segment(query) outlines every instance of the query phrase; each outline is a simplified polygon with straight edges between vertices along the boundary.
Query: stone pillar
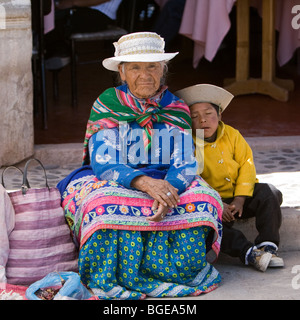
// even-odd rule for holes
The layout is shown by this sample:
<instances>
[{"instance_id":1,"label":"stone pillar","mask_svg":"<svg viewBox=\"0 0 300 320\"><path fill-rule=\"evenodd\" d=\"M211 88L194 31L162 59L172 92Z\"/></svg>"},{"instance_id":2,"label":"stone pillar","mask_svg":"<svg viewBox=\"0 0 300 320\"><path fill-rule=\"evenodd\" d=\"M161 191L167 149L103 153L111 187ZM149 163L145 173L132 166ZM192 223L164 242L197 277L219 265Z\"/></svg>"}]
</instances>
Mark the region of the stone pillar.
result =
<instances>
[{"instance_id":1,"label":"stone pillar","mask_svg":"<svg viewBox=\"0 0 300 320\"><path fill-rule=\"evenodd\" d=\"M19 162L33 155L34 151L33 107L33 97L31 61L32 51L31 14L31 4L30 0L1 0L0 7L0 166L14 164Z\"/></svg>"}]
</instances>

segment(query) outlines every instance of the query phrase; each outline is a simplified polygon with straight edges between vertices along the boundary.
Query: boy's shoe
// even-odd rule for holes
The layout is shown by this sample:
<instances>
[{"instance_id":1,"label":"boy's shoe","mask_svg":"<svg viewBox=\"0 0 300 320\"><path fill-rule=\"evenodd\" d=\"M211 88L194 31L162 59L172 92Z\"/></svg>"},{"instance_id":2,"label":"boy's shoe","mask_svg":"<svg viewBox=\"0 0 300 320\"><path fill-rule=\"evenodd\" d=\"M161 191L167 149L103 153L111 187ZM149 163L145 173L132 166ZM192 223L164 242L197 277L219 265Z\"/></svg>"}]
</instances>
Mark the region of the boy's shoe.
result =
<instances>
[{"instance_id":1,"label":"boy's shoe","mask_svg":"<svg viewBox=\"0 0 300 320\"><path fill-rule=\"evenodd\" d=\"M267 245L259 249L265 252L271 253L272 255L272 257L269 264L269 267L284 267L284 263L283 259L279 257L277 251L274 247L270 245Z\"/></svg>"},{"instance_id":2,"label":"boy's shoe","mask_svg":"<svg viewBox=\"0 0 300 320\"><path fill-rule=\"evenodd\" d=\"M265 252L265 251L253 248L250 253L249 253L247 258L248 260L248 264L252 265L253 266L257 269L263 272L265 272L265 271L269 265L270 261L271 261L272 255L270 252Z\"/></svg>"}]
</instances>

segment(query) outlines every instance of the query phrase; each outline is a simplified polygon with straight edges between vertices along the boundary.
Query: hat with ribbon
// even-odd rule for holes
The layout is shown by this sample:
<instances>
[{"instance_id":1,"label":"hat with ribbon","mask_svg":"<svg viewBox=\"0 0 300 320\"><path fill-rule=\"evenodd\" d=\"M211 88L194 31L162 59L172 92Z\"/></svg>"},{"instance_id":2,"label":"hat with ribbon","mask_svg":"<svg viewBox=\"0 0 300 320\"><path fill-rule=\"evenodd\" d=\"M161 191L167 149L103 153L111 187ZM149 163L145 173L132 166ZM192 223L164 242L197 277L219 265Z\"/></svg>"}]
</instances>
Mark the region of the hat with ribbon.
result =
<instances>
[{"instance_id":1,"label":"hat with ribbon","mask_svg":"<svg viewBox=\"0 0 300 320\"><path fill-rule=\"evenodd\" d=\"M170 60L176 56L179 52L173 53L165 53L164 51L165 43L164 39L157 34L153 32L137 32L122 36L118 41L114 43L115 51L114 57L104 59L102 63L105 68L112 71L118 71L118 65L122 62L153 62L166 61Z\"/></svg>"},{"instance_id":2,"label":"hat with ribbon","mask_svg":"<svg viewBox=\"0 0 300 320\"><path fill-rule=\"evenodd\" d=\"M175 91L175 95L182 99L189 106L194 104L203 102L212 103L220 107L222 113L224 111L234 97L231 93L224 89L220 87L214 85L208 84L198 84L183 89L176 92Z\"/></svg>"}]
</instances>

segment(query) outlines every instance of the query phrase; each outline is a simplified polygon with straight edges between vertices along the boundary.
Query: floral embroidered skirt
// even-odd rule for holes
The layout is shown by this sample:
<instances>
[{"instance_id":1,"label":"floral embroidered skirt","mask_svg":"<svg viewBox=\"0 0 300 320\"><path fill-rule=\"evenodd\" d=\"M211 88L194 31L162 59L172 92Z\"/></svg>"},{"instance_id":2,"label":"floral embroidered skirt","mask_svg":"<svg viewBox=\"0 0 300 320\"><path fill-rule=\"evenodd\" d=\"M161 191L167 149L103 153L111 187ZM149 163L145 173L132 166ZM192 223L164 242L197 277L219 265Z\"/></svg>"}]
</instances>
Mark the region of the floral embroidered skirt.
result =
<instances>
[{"instance_id":1,"label":"floral embroidered skirt","mask_svg":"<svg viewBox=\"0 0 300 320\"><path fill-rule=\"evenodd\" d=\"M216 288L221 279L219 273L210 263L214 261L219 254L222 232L221 216L222 212L222 203L218 193L212 189L198 176L180 197L180 202L177 208L170 209L166 217L160 222L152 222L145 220L146 216L153 214L151 208L153 201L148 195L140 191L127 189L113 181L100 181L94 176L84 176L70 182L63 193L63 208L75 242L79 247L79 270L82 281L101 299L142 299L147 296L158 297L176 297L192 295L198 295L204 292L208 292Z\"/></svg>"},{"instance_id":2,"label":"floral embroidered skirt","mask_svg":"<svg viewBox=\"0 0 300 320\"><path fill-rule=\"evenodd\" d=\"M209 228L205 227L197 227L184 230L160 231L133 231L104 229L98 230L89 238L80 251L79 262L79 270L83 283L90 287L95 295L102 299L116 298L121 299L142 299L147 296L156 297L178 297L190 295L198 295L203 292L209 292L216 288L221 279L216 269L206 261L205 241Z\"/></svg>"}]
</instances>

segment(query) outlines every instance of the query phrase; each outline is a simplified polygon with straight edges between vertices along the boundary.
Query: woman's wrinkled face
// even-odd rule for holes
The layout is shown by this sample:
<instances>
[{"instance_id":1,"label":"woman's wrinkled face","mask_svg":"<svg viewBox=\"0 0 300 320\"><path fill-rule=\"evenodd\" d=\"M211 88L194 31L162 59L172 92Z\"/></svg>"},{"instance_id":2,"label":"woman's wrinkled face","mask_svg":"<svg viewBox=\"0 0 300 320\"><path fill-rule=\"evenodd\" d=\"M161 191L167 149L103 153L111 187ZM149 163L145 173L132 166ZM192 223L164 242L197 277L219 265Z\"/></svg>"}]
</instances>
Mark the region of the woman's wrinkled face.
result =
<instances>
[{"instance_id":1,"label":"woman's wrinkled face","mask_svg":"<svg viewBox=\"0 0 300 320\"><path fill-rule=\"evenodd\" d=\"M163 72L164 64L160 62L127 62L122 64L118 66L120 75L122 81L126 81L130 90L136 97L141 98L148 98L154 96L160 87L161 79L163 76Z\"/></svg>"},{"instance_id":2,"label":"woman's wrinkled face","mask_svg":"<svg viewBox=\"0 0 300 320\"><path fill-rule=\"evenodd\" d=\"M213 136L216 131L218 127L219 122L221 119L221 115L217 113L216 109L209 103L203 102L200 103L196 103L190 106L191 117L192 119L192 124L193 132L195 133L197 128L198 129L203 129L204 131L204 138L209 138Z\"/></svg>"}]
</instances>

